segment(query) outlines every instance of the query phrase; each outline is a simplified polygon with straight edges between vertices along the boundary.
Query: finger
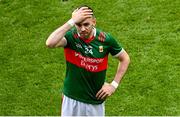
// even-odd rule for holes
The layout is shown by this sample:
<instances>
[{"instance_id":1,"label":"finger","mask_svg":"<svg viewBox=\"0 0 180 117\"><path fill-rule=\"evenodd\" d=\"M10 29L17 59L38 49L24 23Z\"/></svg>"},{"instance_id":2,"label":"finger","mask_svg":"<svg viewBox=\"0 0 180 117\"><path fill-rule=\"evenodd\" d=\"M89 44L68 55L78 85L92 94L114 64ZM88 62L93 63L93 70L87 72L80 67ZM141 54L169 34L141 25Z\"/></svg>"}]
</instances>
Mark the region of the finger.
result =
<instances>
[{"instance_id":1,"label":"finger","mask_svg":"<svg viewBox=\"0 0 180 117\"><path fill-rule=\"evenodd\" d=\"M93 12L88 10L84 10L86 11L80 11L80 13L84 14L88 13L89 14L93 14Z\"/></svg>"},{"instance_id":2,"label":"finger","mask_svg":"<svg viewBox=\"0 0 180 117\"><path fill-rule=\"evenodd\" d=\"M84 12L92 12L92 10L88 9L86 10L81 10Z\"/></svg>"},{"instance_id":3,"label":"finger","mask_svg":"<svg viewBox=\"0 0 180 117\"><path fill-rule=\"evenodd\" d=\"M88 7L82 7L78 10L82 10L89 9Z\"/></svg>"},{"instance_id":4,"label":"finger","mask_svg":"<svg viewBox=\"0 0 180 117\"><path fill-rule=\"evenodd\" d=\"M104 93L106 94L102 95L100 99L106 99L108 95L109 94Z\"/></svg>"},{"instance_id":5,"label":"finger","mask_svg":"<svg viewBox=\"0 0 180 117\"><path fill-rule=\"evenodd\" d=\"M100 93L98 97L98 99L102 99L103 96L106 95L106 91L105 93L104 91Z\"/></svg>"},{"instance_id":6,"label":"finger","mask_svg":"<svg viewBox=\"0 0 180 117\"><path fill-rule=\"evenodd\" d=\"M101 88L101 91L100 89L96 95L96 97L100 97L99 96L103 90Z\"/></svg>"},{"instance_id":7,"label":"finger","mask_svg":"<svg viewBox=\"0 0 180 117\"><path fill-rule=\"evenodd\" d=\"M92 14L83 14L83 17L87 18L91 18L92 16Z\"/></svg>"},{"instance_id":8,"label":"finger","mask_svg":"<svg viewBox=\"0 0 180 117\"><path fill-rule=\"evenodd\" d=\"M93 13L91 12L86 12L81 14L85 15L93 15Z\"/></svg>"}]
</instances>

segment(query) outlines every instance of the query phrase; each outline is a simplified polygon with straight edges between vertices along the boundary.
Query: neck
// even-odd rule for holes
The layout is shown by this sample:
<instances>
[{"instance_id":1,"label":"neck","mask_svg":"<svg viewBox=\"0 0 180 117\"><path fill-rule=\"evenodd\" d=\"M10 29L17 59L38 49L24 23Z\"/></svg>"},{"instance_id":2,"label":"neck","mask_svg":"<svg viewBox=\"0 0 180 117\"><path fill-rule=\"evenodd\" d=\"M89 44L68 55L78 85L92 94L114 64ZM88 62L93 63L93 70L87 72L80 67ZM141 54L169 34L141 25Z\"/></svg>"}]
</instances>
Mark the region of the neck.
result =
<instances>
[{"instance_id":1,"label":"neck","mask_svg":"<svg viewBox=\"0 0 180 117\"><path fill-rule=\"evenodd\" d=\"M86 39L85 40L90 38L94 36L95 34L94 35L95 31L94 30L96 29L93 28L90 33L90 34L84 37L81 37L79 33L78 32L78 36L82 38L82 39Z\"/></svg>"},{"instance_id":2,"label":"neck","mask_svg":"<svg viewBox=\"0 0 180 117\"><path fill-rule=\"evenodd\" d=\"M89 35L84 38L87 39L91 38L94 34L94 29L92 29Z\"/></svg>"}]
</instances>

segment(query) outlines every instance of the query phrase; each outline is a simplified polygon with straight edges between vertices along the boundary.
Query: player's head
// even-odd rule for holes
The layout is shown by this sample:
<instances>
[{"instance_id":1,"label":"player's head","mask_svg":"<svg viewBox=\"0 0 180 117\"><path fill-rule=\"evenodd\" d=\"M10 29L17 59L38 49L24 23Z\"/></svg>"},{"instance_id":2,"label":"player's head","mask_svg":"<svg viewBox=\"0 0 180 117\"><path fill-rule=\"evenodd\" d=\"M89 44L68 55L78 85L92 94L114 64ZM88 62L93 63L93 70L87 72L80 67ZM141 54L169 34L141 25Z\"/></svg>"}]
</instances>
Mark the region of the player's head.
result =
<instances>
[{"instance_id":1,"label":"player's head","mask_svg":"<svg viewBox=\"0 0 180 117\"><path fill-rule=\"evenodd\" d=\"M87 18L83 21L81 23L75 24L75 26L78 32L82 38L89 38L89 37L92 32L92 31L96 24L96 19L92 8L86 5L82 5L79 7L77 8L79 9L83 7L86 7L91 10L92 10L93 13L92 16L93 17Z\"/></svg>"},{"instance_id":2,"label":"player's head","mask_svg":"<svg viewBox=\"0 0 180 117\"><path fill-rule=\"evenodd\" d=\"M93 15L92 13L92 17L95 18L95 16L93 10L90 6L86 5L82 5L77 8L78 9L79 9L83 7L87 7L88 9L92 11Z\"/></svg>"}]
</instances>

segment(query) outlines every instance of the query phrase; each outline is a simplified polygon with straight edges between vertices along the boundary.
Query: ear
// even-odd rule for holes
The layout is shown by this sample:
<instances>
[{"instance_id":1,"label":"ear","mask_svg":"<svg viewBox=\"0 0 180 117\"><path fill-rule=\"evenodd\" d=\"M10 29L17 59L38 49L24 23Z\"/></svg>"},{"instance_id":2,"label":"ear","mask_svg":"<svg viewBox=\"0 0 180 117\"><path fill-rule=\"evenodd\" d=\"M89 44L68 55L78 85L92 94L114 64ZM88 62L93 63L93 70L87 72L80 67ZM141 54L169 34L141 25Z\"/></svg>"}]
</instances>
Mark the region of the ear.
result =
<instances>
[{"instance_id":1,"label":"ear","mask_svg":"<svg viewBox=\"0 0 180 117\"><path fill-rule=\"evenodd\" d=\"M94 27L96 26L96 18L93 18L92 22Z\"/></svg>"}]
</instances>

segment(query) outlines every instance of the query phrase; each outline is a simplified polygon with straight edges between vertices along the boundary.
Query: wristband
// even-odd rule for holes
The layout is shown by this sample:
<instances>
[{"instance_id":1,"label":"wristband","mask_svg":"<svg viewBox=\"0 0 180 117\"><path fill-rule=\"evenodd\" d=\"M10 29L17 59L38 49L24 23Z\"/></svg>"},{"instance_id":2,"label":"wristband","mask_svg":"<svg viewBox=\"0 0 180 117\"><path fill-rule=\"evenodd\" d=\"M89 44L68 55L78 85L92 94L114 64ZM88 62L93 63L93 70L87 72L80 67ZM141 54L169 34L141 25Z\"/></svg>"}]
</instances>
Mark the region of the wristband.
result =
<instances>
[{"instance_id":1,"label":"wristband","mask_svg":"<svg viewBox=\"0 0 180 117\"><path fill-rule=\"evenodd\" d=\"M74 20L72 19L70 19L67 23L71 26L73 27L75 24Z\"/></svg>"},{"instance_id":2,"label":"wristband","mask_svg":"<svg viewBox=\"0 0 180 117\"><path fill-rule=\"evenodd\" d=\"M112 86L116 89L117 88L119 84L115 81L113 80L111 83Z\"/></svg>"}]
</instances>

